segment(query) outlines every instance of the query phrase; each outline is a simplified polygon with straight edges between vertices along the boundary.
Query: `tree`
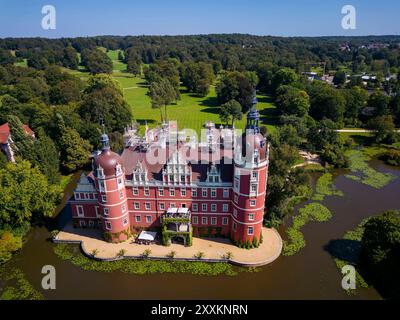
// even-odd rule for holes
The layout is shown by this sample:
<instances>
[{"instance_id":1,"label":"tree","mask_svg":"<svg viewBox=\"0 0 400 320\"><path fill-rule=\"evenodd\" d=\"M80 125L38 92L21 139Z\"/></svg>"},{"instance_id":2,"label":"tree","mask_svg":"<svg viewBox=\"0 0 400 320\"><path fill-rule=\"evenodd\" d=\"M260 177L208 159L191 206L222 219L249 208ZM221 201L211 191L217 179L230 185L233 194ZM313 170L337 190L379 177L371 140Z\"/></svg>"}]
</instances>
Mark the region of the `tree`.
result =
<instances>
[{"instance_id":1,"label":"tree","mask_svg":"<svg viewBox=\"0 0 400 320\"><path fill-rule=\"evenodd\" d=\"M282 68L277 71L274 75L272 81L272 91L275 95L278 88L283 85L290 85L298 81L299 77L296 72L292 69L288 68Z\"/></svg>"},{"instance_id":2,"label":"tree","mask_svg":"<svg viewBox=\"0 0 400 320\"><path fill-rule=\"evenodd\" d=\"M0 266L11 259L12 255L12 253L22 248L22 238L19 236L14 235L9 231L1 231L0 229Z\"/></svg>"},{"instance_id":3,"label":"tree","mask_svg":"<svg viewBox=\"0 0 400 320\"><path fill-rule=\"evenodd\" d=\"M310 100L308 94L304 91L294 87L284 85L278 88L277 91L276 103L284 115L294 115L301 118L308 114L310 106Z\"/></svg>"},{"instance_id":4,"label":"tree","mask_svg":"<svg viewBox=\"0 0 400 320\"><path fill-rule=\"evenodd\" d=\"M380 90L376 91L369 97L368 104L369 107L374 108L374 115L379 116L385 115L389 114L389 109L390 97L389 97L381 91Z\"/></svg>"},{"instance_id":5,"label":"tree","mask_svg":"<svg viewBox=\"0 0 400 320\"><path fill-rule=\"evenodd\" d=\"M160 109L161 121L162 122L167 120L167 106L171 104L172 102L176 101L176 96L174 88L168 80L163 78L158 81L151 84L149 90L148 95L150 96L152 104L152 108L156 108ZM162 111L161 107L164 107L164 117Z\"/></svg>"},{"instance_id":6,"label":"tree","mask_svg":"<svg viewBox=\"0 0 400 320\"><path fill-rule=\"evenodd\" d=\"M337 87L342 87L346 82L346 73L343 71L337 71L334 76L333 81L334 85L339 86Z\"/></svg>"},{"instance_id":7,"label":"tree","mask_svg":"<svg viewBox=\"0 0 400 320\"><path fill-rule=\"evenodd\" d=\"M17 163L8 163L4 169L0 169L0 226L8 226L12 228L17 228L27 221L45 216L53 216L54 210L60 199L61 191L59 186L49 184L45 176L40 172L38 168L32 168L28 161L24 160Z\"/></svg>"},{"instance_id":8,"label":"tree","mask_svg":"<svg viewBox=\"0 0 400 320\"><path fill-rule=\"evenodd\" d=\"M0 48L0 66L2 65L13 64L16 60L15 56L13 56L9 50L5 50Z\"/></svg>"},{"instance_id":9,"label":"tree","mask_svg":"<svg viewBox=\"0 0 400 320\"><path fill-rule=\"evenodd\" d=\"M81 168L88 162L89 156L92 146L85 140L81 138L79 134L74 128L66 127L61 117L60 116L58 125L60 134L58 142L60 152L61 164L64 170L68 172L72 172L77 170Z\"/></svg>"},{"instance_id":10,"label":"tree","mask_svg":"<svg viewBox=\"0 0 400 320\"><path fill-rule=\"evenodd\" d=\"M67 81L62 81L58 83L50 89L49 94L49 98L51 103L56 104L67 104L70 102L76 102L80 100L80 95L81 95L79 86L75 81L69 80L65 80Z\"/></svg>"},{"instance_id":11,"label":"tree","mask_svg":"<svg viewBox=\"0 0 400 320\"><path fill-rule=\"evenodd\" d=\"M374 138L375 142L380 143L387 143L391 144L397 140L397 135L395 131L395 127L393 117L389 115L379 116L372 119L367 122L367 127L374 132Z\"/></svg>"},{"instance_id":12,"label":"tree","mask_svg":"<svg viewBox=\"0 0 400 320\"><path fill-rule=\"evenodd\" d=\"M251 107L255 89L246 75L239 72L236 71L232 72L227 72L223 74L220 80L217 85L216 89L218 100L221 105L231 100L236 100L241 104L242 108L242 112L247 112Z\"/></svg>"},{"instance_id":13,"label":"tree","mask_svg":"<svg viewBox=\"0 0 400 320\"><path fill-rule=\"evenodd\" d=\"M38 138L34 142L34 163L47 178L50 184L56 184L60 182L60 177L59 168L60 164L59 157L59 153L52 139L45 134L43 129L41 128L36 132Z\"/></svg>"},{"instance_id":14,"label":"tree","mask_svg":"<svg viewBox=\"0 0 400 320\"><path fill-rule=\"evenodd\" d=\"M360 87L356 86L350 89L346 89L342 91L345 101L345 105L344 118L346 123L354 125L357 125L359 116L361 111L366 105L368 98L368 92Z\"/></svg>"},{"instance_id":15,"label":"tree","mask_svg":"<svg viewBox=\"0 0 400 320\"><path fill-rule=\"evenodd\" d=\"M63 50L63 54L62 65L67 68L75 70L78 69L79 60L78 57L76 50L73 47L69 46Z\"/></svg>"},{"instance_id":16,"label":"tree","mask_svg":"<svg viewBox=\"0 0 400 320\"><path fill-rule=\"evenodd\" d=\"M91 74L108 73L108 74L112 73L112 62L108 55L96 47L95 49L91 50L86 49L82 51L81 56L81 62L84 67L86 67L87 71L91 73Z\"/></svg>"},{"instance_id":17,"label":"tree","mask_svg":"<svg viewBox=\"0 0 400 320\"><path fill-rule=\"evenodd\" d=\"M400 216L399 211L387 211L380 215L370 218L365 224L362 238L361 267L370 277L373 283L378 289L387 298L399 296L400 278L398 271L400 267Z\"/></svg>"},{"instance_id":18,"label":"tree","mask_svg":"<svg viewBox=\"0 0 400 320\"><path fill-rule=\"evenodd\" d=\"M212 67L210 65L203 62L196 63L190 62L183 65L182 78L183 85L187 87L188 91L199 95L200 96L206 96L209 92L209 88L212 83L214 79L214 75Z\"/></svg>"},{"instance_id":19,"label":"tree","mask_svg":"<svg viewBox=\"0 0 400 320\"><path fill-rule=\"evenodd\" d=\"M315 82L314 81L308 93L310 97L310 114L313 118L317 120L321 120L325 118L329 119L337 123L341 126L343 119L345 107L345 100L343 96L340 91L333 88L328 85Z\"/></svg>"},{"instance_id":20,"label":"tree","mask_svg":"<svg viewBox=\"0 0 400 320\"><path fill-rule=\"evenodd\" d=\"M129 58L127 61L127 72L131 73L136 76L139 76L141 73L141 63L140 59L136 58Z\"/></svg>"},{"instance_id":21,"label":"tree","mask_svg":"<svg viewBox=\"0 0 400 320\"><path fill-rule=\"evenodd\" d=\"M10 129L10 134L12 138L13 142L11 146L15 155L23 158L24 159L29 160L33 162L34 158L34 147L33 149L34 140L31 136L26 133L21 122L17 116L10 115L8 118L8 122Z\"/></svg>"},{"instance_id":22,"label":"tree","mask_svg":"<svg viewBox=\"0 0 400 320\"><path fill-rule=\"evenodd\" d=\"M241 120L243 115L242 112L242 108L240 104L235 100L231 100L221 106L219 116L222 122L226 123L226 124L230 121L231 123L232 128L235 120Z\"/></svg>"},{"instance_id":23,"label":"tree","mask_svg":"<svg viewBox=\"0 0 400 320\"><path fill-rule=\"evenodd\" d=\"M122 90L118 82L110 76L102 74L93 76L88 81L88 85L83 94L83 100L79 107L78 112L85 121L89 123L99 124L104 123L108 132L121 131L132 121L132 116L129 105L128 105L123 96Z\"/></svg>"}]
</instances>

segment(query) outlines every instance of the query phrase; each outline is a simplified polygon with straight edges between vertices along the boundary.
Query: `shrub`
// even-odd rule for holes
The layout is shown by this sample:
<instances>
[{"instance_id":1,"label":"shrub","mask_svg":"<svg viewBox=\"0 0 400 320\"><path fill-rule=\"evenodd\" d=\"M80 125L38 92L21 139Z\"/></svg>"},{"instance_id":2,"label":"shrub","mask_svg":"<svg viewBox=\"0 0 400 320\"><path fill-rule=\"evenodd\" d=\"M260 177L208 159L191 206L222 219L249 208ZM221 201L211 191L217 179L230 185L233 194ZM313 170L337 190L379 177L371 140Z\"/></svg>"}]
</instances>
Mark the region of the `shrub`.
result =
<instances>
[{"instance_id":1,"label":"shrub","mask_svg":"<svg viewBox=\"0 0 400 320\"><path fill-rule=\"evenodd\" d=\"M197 252L194 256L196 258L200 260L201 259L205 257L205 253L201 251Z\"/></svg>"},{"instance_id":2,"label":"shrub","mask_svg":"<svg viewBox=\"0 0 400 320\"><path fill-rule=\"evenodd\" d=\"M392 149L391 149L387 151L379 158L382 159L386 163L393 166L400 166L400 150Z\"/></svg>"},{"instance_id":3,"label":"shrub","mask_svg":"<svg viewBox=\"0 0 400 320\"><path fill-rule=\"evenodd\" d=\"M257 238L255 235L253 238L252 244L254 248L257 248L259 244L257 240Z\"/></svg>"},{"instance_id":4,"label":"shrub","mask_svg":"<svg viewBox=\"0 0 400 320\"><path fill-rule=\"evenodd\" d=\"M143 259L144 258L148 258L150 256L151 252L151 250L149 249L148 249L144 250L144 252L142 254Z\"/></svg>"},{"instance_id":5,"label":"shrub","mask_svg":"<svg viewBox=\"0 0 400 320\"><path fill-rule=\"evenodd\" d=\"M121 249L117 254L117 257L123 257L125 255L126 251L125 249Z\"/></svg>"},{"instance_id":6,"label":"shrub","mask_svg":"<svg viewBox=\"0 0 400 320\"><path fill-rule=\"evenodd\" d=\"M168 253L167 256L168 257L172 259L176 256L176 251L172 251Z\"/></svg>"}]
</instances>

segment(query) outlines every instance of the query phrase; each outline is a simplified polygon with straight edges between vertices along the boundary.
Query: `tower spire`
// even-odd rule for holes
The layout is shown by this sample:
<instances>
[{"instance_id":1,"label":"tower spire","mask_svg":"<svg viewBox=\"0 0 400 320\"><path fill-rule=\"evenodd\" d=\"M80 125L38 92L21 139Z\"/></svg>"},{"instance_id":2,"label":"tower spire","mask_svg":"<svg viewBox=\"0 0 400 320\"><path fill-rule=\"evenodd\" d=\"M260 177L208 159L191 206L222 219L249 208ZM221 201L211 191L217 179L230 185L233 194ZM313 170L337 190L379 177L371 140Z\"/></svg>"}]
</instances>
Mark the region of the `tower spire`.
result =
<instances>
[{"instance_id":1,"label":"tower spire","mask_svg":"<svg viewBox=\"0 0 400 320\"><path fill-rule=\"evenodd\" d=\"M109 139L108 135L106 134L106 130L105 126L104 121L102 121L103 133L100 138L101 145L102 147L102 151L110 150Z\"/></svg>"},{"instance_id":2,"label":"tower spire","mask_svg":"<svg viewBox=\"0 0 400 320\"><path fill-rule=\"evenodd\" d=\"M260 132L259 125L259 117L260 117L259 113L256 108L257 104L256 90L254 90L252 102L252 106L250 111L248 112L247 117L247 121L246 130L251 130L255 133L259 133Z\"/></svg>"}]
</instances>

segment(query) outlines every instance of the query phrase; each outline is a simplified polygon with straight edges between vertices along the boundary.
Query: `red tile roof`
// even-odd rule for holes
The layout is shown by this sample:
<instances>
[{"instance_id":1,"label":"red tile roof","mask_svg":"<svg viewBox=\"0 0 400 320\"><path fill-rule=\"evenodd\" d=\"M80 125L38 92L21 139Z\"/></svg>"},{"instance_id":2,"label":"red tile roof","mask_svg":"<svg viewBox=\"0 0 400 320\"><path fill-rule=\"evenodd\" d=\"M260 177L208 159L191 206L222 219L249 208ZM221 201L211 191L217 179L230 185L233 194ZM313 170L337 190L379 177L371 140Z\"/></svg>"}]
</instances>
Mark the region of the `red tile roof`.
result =
<instances>
[{"instance_id":1,"label":"red tile roof","mask_svg":"<svg viewBox=\"0 0 400 320\"><path fill-rule=\"evenodd\" d=\"M10 129L8 123L6 123L0 126L0 143L2 144L6 144L9 138L10 133ZM34 134L33 130L28 127L30 126L23 124L23 127L25 131L25 133L31 136L35 135Z\"/></svg>"}]
</instances>

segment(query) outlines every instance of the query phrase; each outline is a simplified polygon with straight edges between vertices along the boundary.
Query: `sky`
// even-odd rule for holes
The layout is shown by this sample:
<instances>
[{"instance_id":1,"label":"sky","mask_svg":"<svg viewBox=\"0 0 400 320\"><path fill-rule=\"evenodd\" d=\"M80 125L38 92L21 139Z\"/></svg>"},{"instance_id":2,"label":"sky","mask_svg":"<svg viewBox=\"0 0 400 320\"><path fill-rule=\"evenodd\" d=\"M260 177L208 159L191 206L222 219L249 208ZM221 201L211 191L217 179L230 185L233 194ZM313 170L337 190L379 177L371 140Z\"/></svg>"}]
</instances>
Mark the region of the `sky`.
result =
<instances>
[{"instance_id":1,"label":"sky","mask_svg":"<svg viewBox=\"0 0 400 320\"><path fill-rule=\"evenodd\" d=\"M257 35L292 36L327 36L338 35L345 36L368 35L400 35L400 0L382 0L378 1L362 0L215 0L85 0L78 1L74 0L0 0L0 38L11 37L44 37L53 38L102 35L170 35L224 33L245 33ZM356 30L343 30L341 21L344 16L341 12L343 5L352 5L356 10ZM56 28L48 30L42 29L42 8L46 5L52 5L56 10Z\"/></svg>"}]
</instances>

